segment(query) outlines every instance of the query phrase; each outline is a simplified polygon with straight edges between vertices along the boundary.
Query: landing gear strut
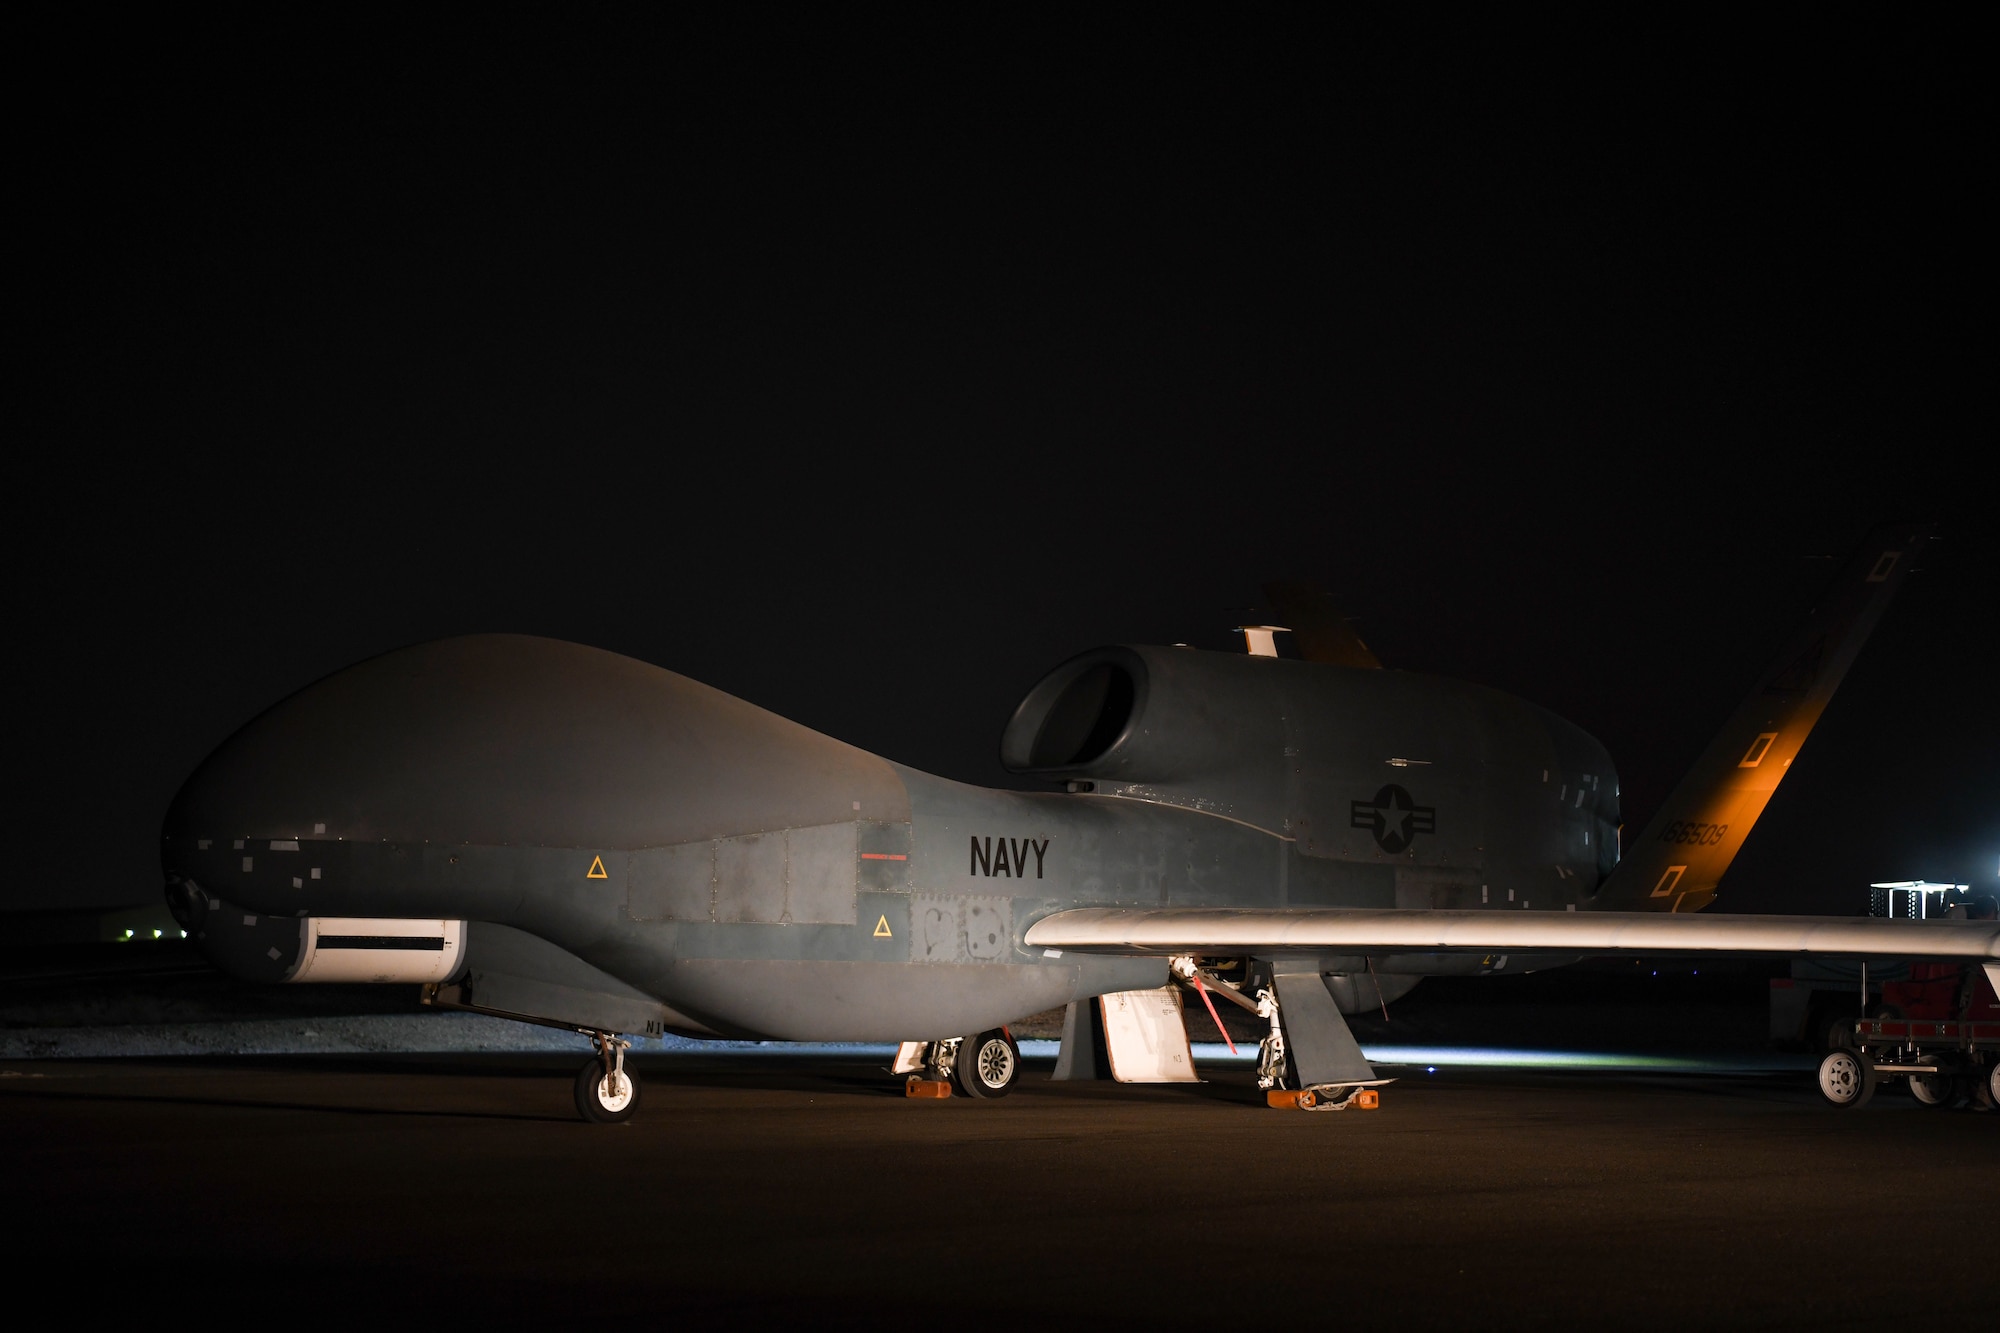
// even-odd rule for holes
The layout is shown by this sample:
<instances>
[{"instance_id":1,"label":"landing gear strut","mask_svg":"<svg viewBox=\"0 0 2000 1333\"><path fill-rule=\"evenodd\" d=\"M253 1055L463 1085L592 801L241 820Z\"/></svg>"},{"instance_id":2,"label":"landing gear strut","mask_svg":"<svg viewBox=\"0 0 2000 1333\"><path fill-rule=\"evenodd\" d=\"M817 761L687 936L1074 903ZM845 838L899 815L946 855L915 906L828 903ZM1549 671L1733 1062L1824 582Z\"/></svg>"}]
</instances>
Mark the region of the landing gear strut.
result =
<instances>
[{"instance_id":1,"label":"landing gear strut","mask_svg":"<svg viewBox=\"0 0 2000 1333\"><path fill-rule=\"evenodd\" d=\"M624 1056L631 1043L611 1033L588 1032L598 1052L578 1073L574 1089L577 1108L586 1122L606 1124L622 1123L630 1119L638 1108L639 1092L635 1077L624 1067Z\"/></svg>"},{"instance_id":2,"label":"landing gear strut","mask_svg":"<svg viewBox=\"0 0 2000 1333\"><path fill-rule=\"evenodd\" d=\"M1269 1022L1269 1033L1260 1041L1257 1085L1268 1092L1287 1088L1289 1071L1275 987L1259 989L1256 993L1258 1015Z\"/></svg>"}]
</instances>

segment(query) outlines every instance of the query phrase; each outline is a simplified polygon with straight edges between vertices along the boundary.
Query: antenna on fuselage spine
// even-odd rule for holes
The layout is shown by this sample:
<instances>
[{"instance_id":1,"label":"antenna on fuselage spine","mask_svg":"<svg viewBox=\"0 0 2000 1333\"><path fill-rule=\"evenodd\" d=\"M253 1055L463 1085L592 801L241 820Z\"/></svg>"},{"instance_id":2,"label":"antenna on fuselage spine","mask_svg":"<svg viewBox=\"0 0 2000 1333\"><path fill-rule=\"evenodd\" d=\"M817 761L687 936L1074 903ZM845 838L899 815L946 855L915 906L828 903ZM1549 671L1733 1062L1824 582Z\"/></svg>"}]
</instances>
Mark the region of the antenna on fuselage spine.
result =
<instances>
[{"instance_id":1,"label":"antenna on fuselage spine","mask_svg":"<svg viewBox=\"0 0 2000 1333\"><path fill-rule=\"evenodd\" d=\"M1281 580L1263 584L1264 595L1277 610L1301 657L1308 662L1381 670L1382 664L1345 619L1339 615L1322 589L1307 581Z\"/></svg>"}]
</instances>

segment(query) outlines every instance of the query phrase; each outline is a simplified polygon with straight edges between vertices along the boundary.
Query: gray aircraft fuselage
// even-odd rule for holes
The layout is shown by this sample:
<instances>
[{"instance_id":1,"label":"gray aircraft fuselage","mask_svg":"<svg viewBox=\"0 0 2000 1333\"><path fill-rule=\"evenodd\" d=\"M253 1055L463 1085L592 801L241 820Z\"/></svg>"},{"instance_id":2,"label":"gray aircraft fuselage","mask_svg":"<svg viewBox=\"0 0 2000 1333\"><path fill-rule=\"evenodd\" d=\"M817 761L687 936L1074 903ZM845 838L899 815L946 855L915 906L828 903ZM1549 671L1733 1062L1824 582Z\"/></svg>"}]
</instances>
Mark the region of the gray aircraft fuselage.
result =
<instances>
[{"instance_id":1,"label":"gray aircraft fuselage","mask_svg":"<svg viewBox=\"0 0 2000 1333\"><path fill-rule=\"evenodd\" d=\"M981 1031L1084 997L1166 983L1161 959L1077 956L1023 947L1027 927L1059 909L1102 906L1586 908L1618 858L1618 779L1601 744L1548 711L1488 689L1430 676L1173 648L1104 648L1059 667L1024 700L1001 742L1007 767L1065 783L1069 790L1036 795L973 787L897 765L665 670L591 647L496 634L434 641L374 658L315 683L255 719L213 753L176 796L162 833L170 902L216 963L241 976L281 982L298 963L305 918L447 918L470 922L469 968L506 940L580 962L549 985L655 1002L660 1027L692 1033L782 1039L896 1041ZM1391 999L1425 973L1496 967L1496 961L1422 956L1326 961L1329 973L1374 964ZM522 1017L571 1021L555 1001Z\"/></svg>"}]
</instances>

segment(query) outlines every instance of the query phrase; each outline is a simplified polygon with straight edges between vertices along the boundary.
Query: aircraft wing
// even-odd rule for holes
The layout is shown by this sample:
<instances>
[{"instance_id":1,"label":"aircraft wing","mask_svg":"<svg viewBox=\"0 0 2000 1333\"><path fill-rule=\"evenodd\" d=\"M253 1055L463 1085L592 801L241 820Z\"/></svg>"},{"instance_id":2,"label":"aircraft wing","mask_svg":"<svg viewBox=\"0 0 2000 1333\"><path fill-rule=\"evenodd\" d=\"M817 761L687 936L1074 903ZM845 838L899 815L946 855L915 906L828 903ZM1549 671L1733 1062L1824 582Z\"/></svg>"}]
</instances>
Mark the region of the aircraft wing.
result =
<instances>
[{"instance_id":1,"label":"aircraft wing","mask_svg":"<svg viewBox=\"0 0 2000 1333\"><path fill-rule=\"evenodd\" d=\"M1151 955L1333 951L1354 954L1423 951L1543 951L1590 954L1710 952L2000 960L2000 921L1917 921L1843 917L1668 914L1651 912L1300 908L1293 909L1113 908L1063 910L1035 922L1024 936L1027 946L1088 953Z\"/></svg>"}]
</instances>

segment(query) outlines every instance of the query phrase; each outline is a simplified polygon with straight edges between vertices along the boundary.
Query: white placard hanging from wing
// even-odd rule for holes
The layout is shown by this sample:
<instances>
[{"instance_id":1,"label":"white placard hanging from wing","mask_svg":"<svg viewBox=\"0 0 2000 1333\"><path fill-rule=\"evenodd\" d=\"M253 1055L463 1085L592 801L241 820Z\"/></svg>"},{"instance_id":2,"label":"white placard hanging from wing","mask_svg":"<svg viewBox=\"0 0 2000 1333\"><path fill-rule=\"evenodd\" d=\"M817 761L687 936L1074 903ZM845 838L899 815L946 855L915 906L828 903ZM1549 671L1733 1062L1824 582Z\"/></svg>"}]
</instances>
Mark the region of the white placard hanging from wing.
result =
<instances>
[{"instance_id":1,"label":"white placard hanging from wing","mask_svg":"<svg viewBox=\"0 0 2000 1333\"><path fill-rule=\"evenodd\" d=\"M1199 1082L1193 1067L1179 990L1171 986L1153 990L1114 992L1100 997L1109 1061L1114 1079L1123 1083Z\"/></svg>"}]
</instances>

